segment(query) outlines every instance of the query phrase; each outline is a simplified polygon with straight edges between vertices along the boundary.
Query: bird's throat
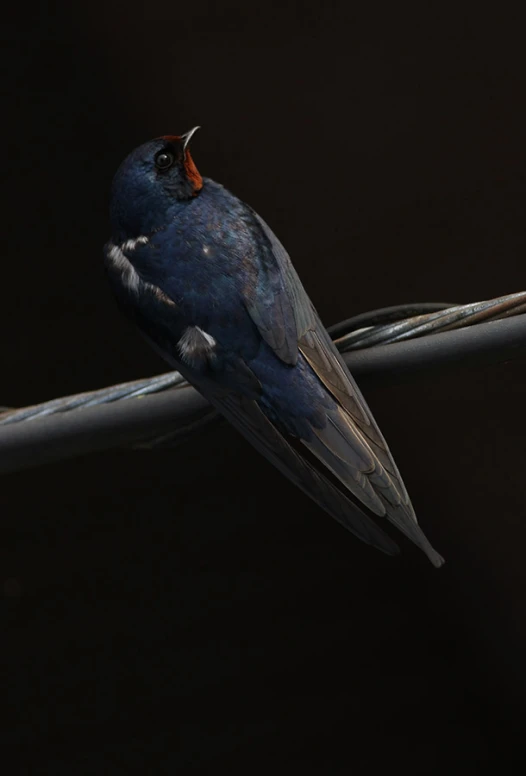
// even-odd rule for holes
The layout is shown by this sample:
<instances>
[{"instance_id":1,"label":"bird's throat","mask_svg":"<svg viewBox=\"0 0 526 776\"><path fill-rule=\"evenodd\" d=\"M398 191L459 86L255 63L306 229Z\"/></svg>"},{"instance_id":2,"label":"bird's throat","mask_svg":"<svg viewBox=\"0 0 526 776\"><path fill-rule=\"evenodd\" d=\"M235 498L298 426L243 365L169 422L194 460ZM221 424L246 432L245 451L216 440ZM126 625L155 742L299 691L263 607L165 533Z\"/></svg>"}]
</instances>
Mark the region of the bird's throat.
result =
<instances>
[{"instance_id":1,"label":"bird's throat","mask_svg":"<svg viewBox=\"0 0 526 776\"><path fill-rule=\"evenodd\" d=\"M203 186L203 179L196 167L188 149L185 154L184 165L186 176L192 188L193 196L197 195Z\"/></svg>"}]
</instances>

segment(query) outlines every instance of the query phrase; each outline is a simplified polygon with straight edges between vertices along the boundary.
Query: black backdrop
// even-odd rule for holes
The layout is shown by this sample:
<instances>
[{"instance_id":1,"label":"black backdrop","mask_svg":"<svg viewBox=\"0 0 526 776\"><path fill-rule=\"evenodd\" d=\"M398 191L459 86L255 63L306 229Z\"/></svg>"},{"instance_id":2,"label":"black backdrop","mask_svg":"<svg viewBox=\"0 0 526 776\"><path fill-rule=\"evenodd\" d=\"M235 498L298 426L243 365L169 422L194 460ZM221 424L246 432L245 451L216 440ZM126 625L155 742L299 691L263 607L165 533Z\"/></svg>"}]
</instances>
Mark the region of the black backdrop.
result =
<instances>
[{"instance_id":1,"label":"black backdrop","mask_svg":"<svg viewBox=\"0 0 526 776\"><path fill-rule=\"evenodd\" d=\"M391 766L411 774L514 772L521 758L526 686L524 456L524 361L363 388L402 470L424 529L449 562L439 573L408 542L400 559L390 560L353 540L225 427L214 428L171 452L113 451L3 477L0 551L2 704L7 715L1 736L20 753L7 772L64 774L209 772L376 773ZM325 323L384 305L417 301L473 301L524 289L525 179L524 53L518 19L445 12L356 11L345 2L247 10L229 0L217 5L156 3L156 18L137 4L104 3L84 12L22 9L18 24L3 24L2 390L0 403L18 406L167 370L115 310L102 273L101 247L108 236L108 190L114 170L129 149L151 137L203 125L192 146L201 173L220 180L259 211L284 241Z\"/></svg>"}]
</instances>

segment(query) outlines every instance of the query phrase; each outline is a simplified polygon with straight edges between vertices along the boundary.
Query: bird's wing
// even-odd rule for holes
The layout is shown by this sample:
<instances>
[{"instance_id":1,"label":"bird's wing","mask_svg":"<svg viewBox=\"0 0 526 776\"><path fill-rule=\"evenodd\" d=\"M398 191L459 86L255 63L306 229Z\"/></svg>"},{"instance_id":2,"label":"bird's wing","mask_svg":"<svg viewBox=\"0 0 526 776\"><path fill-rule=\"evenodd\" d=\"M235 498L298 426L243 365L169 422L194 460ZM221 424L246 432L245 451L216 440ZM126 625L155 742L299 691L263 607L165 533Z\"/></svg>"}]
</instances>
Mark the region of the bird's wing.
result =
<instances>
[{"instance_id":1,"label":"bird's wing","mask_svg":"<svg viewBox=\"0 0 526 776\"><path fill-rule=\"evenodd\" d=\"M307 444L311 451L366 506L379 515L384 515L406 535L425 551L433 564L438 567L444 560L431 546L419 527L410 499L389 449L360 391L333 342L323 326L284 248L264 221L254 212L263 237L266 241L259 280L252 292L247 308L261 335L285 363L295 363L299 352L303 355L316 375L337 402L337 411L329 415L325 428L317 431L315 441ZM282 322L278 347L274 347L269 332L274 331L278 319Z\"/></svg>"},{"instance_id":2,"label":"bird's wing","mask_svg":"<svg viewBox=\"0 0 526 776\"><path fill-rule=\"evenodd\" d=\"M142 334L158 353L164 358L204 395L251 444L286 476L334 518L363 541L391 555L398 553L398 546L357 506L335 485L306 460L264 414L257 402L257 380L248 367L239 359L222 370L220 381L211 378L207 373L198 373L182 361L170 334L173 314L173 306L157 295L154 300L157 312L156 324L152 325L150 317L144 314L137 305L127 309Z\"/></svg>"},{"instance_id":3,"label":"bird's wing","mask_svg":"<svg viewBox=\"0 0 526 776\"><path fill-rule=\"evenodd\" d=\"M358 507L346 497L344 493L294 449L288 441L264 414L255 400L249 399L238 394L218 394L203 387L195 384L210 401L251 444L298 487L317 503L334 518L364 542L391 555L399 552L398 546Z\"/></svg>"},{"instance_id":4,"label":"bird's wing","mask_svg":"<svg viewBox=\"0 0 526 776\"><path fill-rule=\"evenodd\" d=\"M218 382L194 371L180 360L167 339L160 344L157 340L157 331L148 331L148 321L140 317L137 322L142 333L156 351L177 369L263 456L330 515L361 540L390 555L398 554L398 545L389 537L356 505L334 484L306 460L304 456L297 452L285 437L264 414L257 402L246 390L246 374L240 387ZM250 371L245 364L244 373Z\"/></svg>"}]
</instances>

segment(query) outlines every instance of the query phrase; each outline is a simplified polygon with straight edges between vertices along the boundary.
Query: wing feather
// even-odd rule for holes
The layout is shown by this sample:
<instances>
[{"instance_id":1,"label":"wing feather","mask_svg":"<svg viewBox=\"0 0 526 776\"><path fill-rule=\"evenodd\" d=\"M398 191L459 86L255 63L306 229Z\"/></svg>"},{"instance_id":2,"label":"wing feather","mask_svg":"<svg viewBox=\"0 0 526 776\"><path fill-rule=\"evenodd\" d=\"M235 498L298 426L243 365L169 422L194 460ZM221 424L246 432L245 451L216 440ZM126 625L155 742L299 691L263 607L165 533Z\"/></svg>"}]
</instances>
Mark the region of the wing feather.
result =
<instances>
[{"instance_id":1,"label":"wing feather","mask_svg":"<svg viewBox=\"0 0 526 776\"><path fill-rule=\"evenodd\" d=\"M267 239L279 270L276 274L283 279L284 290L279 300L282 308L285 293L293 310L298 350L305 358L317 377L331 394L339 408L337 412L328 413L327 423L323 429L315 430L315 440L303 441L314 455L330 469L346 487L377 515L384 515L401 531L424 550L435 566L441 566L444 560L432 547L419 527L415 513L400 474L389 449L361 393L306 293L285 249L264 221L255 213L253 213Z\"/></svg>"},{"instance_id":2,"label":"wing feather","mask_svg":"<svg viewBox=\"0 0 526 776\"><path fill-rule=\"evenodd\" d=\"M342 492L295 450L261 410L256 401L234 394L219 396L212 394L205 394L209 400L250 443L298 487L341 524L364 542L377 548L387 554L393 555L399 552L397 544L389 537L356 505Z\"/></svg>"}]
</instances>

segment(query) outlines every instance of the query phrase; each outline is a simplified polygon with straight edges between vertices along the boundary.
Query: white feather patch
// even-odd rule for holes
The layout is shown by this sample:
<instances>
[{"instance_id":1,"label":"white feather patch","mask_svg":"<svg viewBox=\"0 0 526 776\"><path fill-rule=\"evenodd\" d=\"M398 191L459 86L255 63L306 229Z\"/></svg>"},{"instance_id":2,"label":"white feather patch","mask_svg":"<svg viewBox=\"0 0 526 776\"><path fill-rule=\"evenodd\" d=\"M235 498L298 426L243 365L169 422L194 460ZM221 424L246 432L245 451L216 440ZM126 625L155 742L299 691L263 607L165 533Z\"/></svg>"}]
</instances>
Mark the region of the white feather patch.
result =
<instances>
[{"instance_id":1,"label":"white feather patch","mask_svg":"<svg viewBox=\"0 0 526 776\"><path fill-rule=\"evenodd\" d=\"M195 366L209 358L217 344L215 338L197 326L186 327L179 341L178 345L181 356L185 362Z\"/></svg>"},{"instance_id":2,"label":"white feather patch","mask_svg":"<svg viewBox=\"0 0 526 776\"><path fill-rule=\"evenodd\" d=\"M143 280L125 254L124 252L131 253L136 249L138 245L146 245L149 241L149 237L141 236L126 241L119 246L111 243L109 245L107 253L108 258L116 269L120 272L123 285L130 291L136 294L142 291L147 291L154 294L159 300L171 306L175 306L175 304L160 288Z\"/></svg>"},{"instance_id":3,"label":"white feather patch","mask_svg":"<svg viewBox=\"0 0 526 776\"><path fill-rule=\"evenodd\" d=\"M108 257L111 261L116 269L120 271L123 284L130 290L134 292L138 292L141 282L140 277L133 266L123 252L120 246L115 245L111 245L108 251Z\"/></svg>"},{"instance_id":4,"label":"white feather patch","mask_svg":"<svg viewBox=\"0 0 526 776\"><path fill-rule=\"evenodd\" d=\"M149 237L141 235L136 238L130 239L124 242L121 246L121 251L133 252L138 245L146 245L149 241Z\"/></svg>"},{"instance_id":5,"label":"white feather patch","mask_svg":"<svg viewBox=\"0 0 526 776\"><path fill-rule=\"evenodd\" d=\"M137 272L125 254L125 252L129 253L134 251L138 245L144 245L148 243L148 238L144 235L133 239L129 239L120 245L110 244L108 252L108 256L114 265L121 273L123 284L130 290L137 293L141 285L141 280Z\"/></svg>"}]
</instances>

